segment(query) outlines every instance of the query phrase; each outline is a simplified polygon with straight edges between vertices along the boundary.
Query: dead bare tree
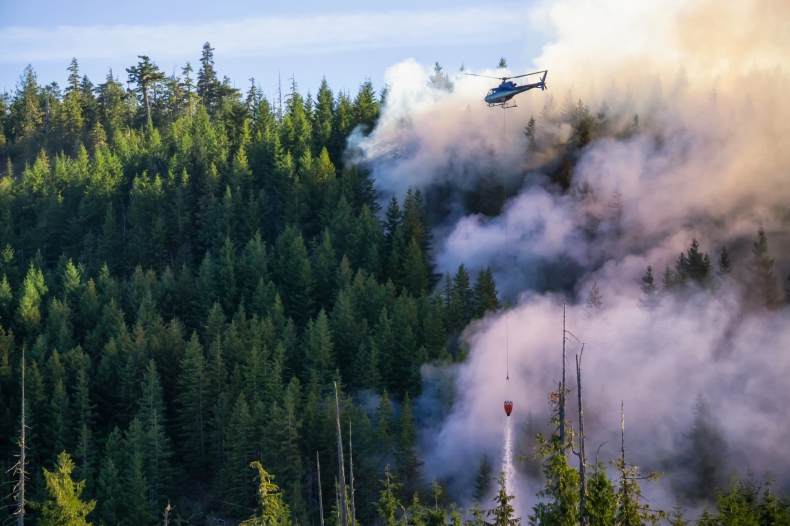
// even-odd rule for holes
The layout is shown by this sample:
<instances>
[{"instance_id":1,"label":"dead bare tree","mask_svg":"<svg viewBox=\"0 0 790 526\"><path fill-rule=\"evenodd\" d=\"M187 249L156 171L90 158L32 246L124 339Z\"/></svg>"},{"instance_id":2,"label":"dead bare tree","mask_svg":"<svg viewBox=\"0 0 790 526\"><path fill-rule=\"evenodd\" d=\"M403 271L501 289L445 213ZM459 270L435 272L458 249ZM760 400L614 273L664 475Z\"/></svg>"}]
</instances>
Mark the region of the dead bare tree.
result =
<instances>
[{"instance_id":1,"label":"dead bare tree","mask_svg":"<svg viewBox=\"0 0 790 526\"><path fill-rule=\"evenodd\" d=\"M339 411L339 403L337 387L337 383L334 384L336 407L336 422L337 434L338 456L338 474L339 492L338 490L339 500L340 526L348 526L348 508L346 500L346 485L344 469L344 460L341 429Z\"/></svg>"},{"instance_id":2,"label":"dead bare tree","mask_svg":"<svg viewBox=\"0 0 790 526\"><path fill-rule=\"evenodd\" d=\"M562 376L560 388L559 405L559 433L560 443L564 449L566 441L565 418L566 397L565 393L566 389L566 343L567 339L566 334L566 302L563 305L563 321L562 356Z\"/></svg>"},{"instance_id":3,"label":"dead bare tree","mask_svg":"<svg viewBox=\"0 0 790 526\"><path fill-rule=\"evenodd\" d=\"M580 354L576 356L577 382L578 405L579 421L579 450L577 453L579 460L580 488L580 505L579 509L580 513L581 526L586 526L587 520L585 512L587 491L586 468L584 425L582 395L581 366L581 360L584 348L583 343Z\"/></svg>"},{"instance_id":4,"label":"dead bare tree","mask_svg":"<svg viewBox=\"0 0 790 526\"><path fill-rule=\"evenodd\" d=\"M316 451L317 468L318 486L319 507L320 515L320 526L324 526L324 513L322 499L321 481L319 453Z\"/></svg>"},{"instance_id":5,"label":"dead bare tree","mask_svg":"<svg viewBox=\"0 0 790 526\"><path fill-rule=\"evenodd\" d=\"M349 422L349 467L350 489L351 522L351 526L356 526L354 485L353 466L352 439L352 431L351 422Z\"/></svg>"},{"instance_id":6,"label":"dead bare tree","mask_svg":"<svg viewBox=\"0 0 790 526\"><path fill-rule=\"evenodd\" d=\"M19 449L18 463L14 466L14 473L19 477L14 489L17 494L17 506L15 511L17 526L23 526L25 518L25 485L27 477L26 466L27 462L26 457L26 451L27 447L26 442L26 409L25 404L26 400L25 385L25 348L24 345L22 349L21 372L21 413L20 436L18 443Z\"/></svg>"}]
</instances>

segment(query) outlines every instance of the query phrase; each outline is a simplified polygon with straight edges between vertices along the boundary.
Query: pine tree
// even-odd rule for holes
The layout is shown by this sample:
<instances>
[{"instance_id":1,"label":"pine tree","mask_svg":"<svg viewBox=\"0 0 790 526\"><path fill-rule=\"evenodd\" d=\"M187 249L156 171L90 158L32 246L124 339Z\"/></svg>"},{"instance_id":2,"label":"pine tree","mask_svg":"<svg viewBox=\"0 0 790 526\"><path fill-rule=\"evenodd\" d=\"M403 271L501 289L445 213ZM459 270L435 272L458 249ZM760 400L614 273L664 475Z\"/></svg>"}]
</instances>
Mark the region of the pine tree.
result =
<instances>
[{"instance_id":1,"label":"pine tree","mask_svg":"<svg viewBox=\"0 0 790 526\"><path fill-rule=\"evenodd\" d=\"M226 497L230 503L237 507L231 510L236 515L240 509L249 508L253 502L254 494L253 476L248 467L253 457L253 451L254 447L253 440L254 433L253 422L245 396L241 392L235 403L228 423L227 438L227 471L229 478Z\"/></svg>"},{"instance_id":2,"label":"pine tree","mask_svg":"<svg viewBox=\"0 0 790 526\"><path fill-rule=\"evenodd\" d=\"M155 96L154 92L156 84L165 80L165 75L155 64L151 62L148 56L143 55L137 57L141 59L137 66L134 66L126 70L129 75L129 82L137 85L136 91L142 96L143 104L146 114L146 124L151 123L151 98Z\"/></svg>"},{"instance_id":3,"label":"pine tree","mask_svg":"<svg viewBox=\"0 0 790 526\"><path fill-rule=\"evenodd\" d=\"M300 324L306 322L313 313L313 303L311 295L313 288L313 279L311 266L301 233L294 226L288 226L277 240L276 249L277 258L276 271L279 287L286 310L286 314L290 315Z\"/></svg>"},{"instance_id":4,"label":"pine tree","mask_svg":"<svg viewBox=\"0 0 790 526\"><path fill-rule=\"evenodd\" d=\"M542 470L545 481L543 487L537 494L541 501L533 506L533 515L529 515L529 522L531 526L573 526L578 522L579 486L579 473L571 467L565 454L566 446L560 442L559 434L552 434L548 440L538 435L538 451L535 456L542 461Z\"/></svg>"},{"instance_id":5,"label":"pine tree","mask_svg":"<svg viewBox=\"0 0 790 526\"><path fill-rule=\"evenodd\" d=\"M642 296L639 300L641 306L642 306L650 311L654 310L659 306L661 298L659 289L654 282L654 278L652 274L652 267L648 265L646 273L642 278L642 282L641 290Z\"/></svg>"},{"instance_id":6,"label":"pine tree","mask_svg":"<svg viewBox=\"0 0 790 526\"><path fill-rule=\"evenodd\" d=\"M94 458L93 443L94 412L95 406L91 401L89 389L89 378L86 364L90 363L87 355L80 353L76 358L77 367L75 392L74 417L76 444L75 455L79 463L77 473L79 478L91 482Z\"/></svg>"},{"instance_id":7,"label":"pine tree","mask_svg":"<svg viewBox=\"0 0 790 526\"><path fill-rule=\"evenodd\" d=\"M335 103L332 92L328 85L326 78L323 78L316 97L317 102L314 115L313 134L313 153L320 152L328 146L332 132L332 120L335 107Z\"/></svg>"},{"instance_id":8,"label":"pine tree","mask_svg":"<svg viewBox=\"0 0 790 526\"><path fill-rule=\"evenodd\" d=\"M59 526L63 525L74 526L89 525L85 517L96 507L96 501L83 502L80 498L85 486L85 481L75 483L72 479L71 474L75 466L68 454L64 451L58 457L54 471L50 472L44 469L44 475L48 497L42 508L41 519L39 523L43 526Z\"/></svg>"},{"instance_id":9,"label":"pine tree","mask_svg":"<svg viewBox=\"0 0 790 526\"><path fill-rule=\"evenodd\" d=\"M492 475L493 469L489 461L488 457L484 454L481 458L480 464L478 470L478 474L475 480L475 490L473 496L476 502L482 502L488 495L491 487L491 483L493 479Z\"/></svg>"},{"instance_id":10,"label":"pine tree","mask_svg":"<svg viewBox=\"0 0 790 526\"><path fill-rule=\"evenodd\" d=\"M214 114L218 88L220 83L214 68L214 59L213 54L214 50L208 41L202 46L201 67L198 73L197 92L200 101L210 115Z\"/></svg>"},{"instance_id":11,"label":"pine tree","mask_svg":"<svg viewBox=\"0 0 790 526\"><path fill-rule=\"evenodd\" d=\"M442 91L453 92L454 84L450 79L448 75L443 72L441 67L438 62L435 62L433 71L433 75L429 76L428 86L438 90L444 90Z\"/></svg>"},{"instance_id":12,"label":"pine tree","mask_svg":"<svg viewBox=\"0 0 790 526\"><path fill-rule=\"evenodd\" d=\"M303 339L303 344L305 355L305 362L308 370L313 371L317 374L321 385L326 385L330 380L330 375L335 366L335 357L334 346L331 335L329 320L323 308L319 313L315 321L311 320L307 323Z\"/></svg>"},{"instance_id":13,"label":"pine tree","mask_svg":"<svg viewBox=\"0 0 790 526\"><path fill-rule=\"evenodd\" d=\"M71 417L70 399L65 387L64 382L60 375L56 373L56 378L49 409L47 431L47 435L50 448L50 453L54 455L54 451L64 451L72 448L73 442L73 427ZM55 359L57 362L57 351L54 352Z\"/></svg>"},{"instance_id":14,"label":"pine tree","mask_svg":"<svg viewBox=\"0 0 790 526\"><path fill-rule=\"evenodd\" d=\"M751 287L749 290L749 298L754 304L764 306L768 308L774 308L778 303L778 282L773 270L774 259L770 255L768 251L768 246L767 237L762 227L758 231L758 238L753 247L752 253L752 257L747 266L751 273Z\"/></svg>"},{"instance_id":15,"label":"pine tree","mask_svg":"<svg viewBox=\"0 0 790 526\"><path fill-rule=\"evenodd\" d=\"M602 314L604 307L603 302L603 298L597 286L597 282L592 285L585 304L585 314L588 319L596 319Z\"/></svg>"},{"instance_id":16,"label":"pine tree","mask_svg":"<svg viewBox=\"0 0 790 526\"><path fill-rule=\"evenodd\" d=\"M16 314L16 319L26 336L28 341L32 342L40 331L42 323L42 315L41 311L42 297L47 293L48 289L45 283L43 274L40 268L36 268L32 262L31 262L27 275L24 281L19 294L19 302Z\"/></svg>"},{"instance_id":17,"label":"pine tree","mask_svg":"<svg viewBox=\"0 0 790 526\"><path fill-rule=\"evenodd\" d=\"M274 476L269 474L262 466L259 462L255 461L250 466L258 471L258 478L259 482L258 491L258 498L260 509L260 515L242 522L241 526L291 526L290 510L287 504L285 504L283 494L278 486L273 483Z\"/></svg>"},{"instance_id":18,"label":"pine tree","mask_svg":"<svg viewBox=\"0 0 790 526\"><path fill-rule=\"evenodd\" d=\"M341 290L338 296L331 314L332 341L334 342L334 355L336 359L336 363L343 377L353 381L353 358L359 348L360 340L359 329L355 317L355 310L352 304L350 295L345 290Z\"/></svg>"},{"instance_id":19,"label":"pine tree","mask_svg":"<svg viewBox=\"0 0 790 526\"><path fill-rule=\"evenodd\" d=\"M719 274L722 276L728 276L731 272L731 266L726 246L723 245L718 264L719 268Z\"/></svg>"},{"instance_id":20,"label":"pine tree","mask_svg":"<svg viewBox=\"0 0 790 526\"><path fill-rule=\"evenodd\" d=\"M313 258L314 262L312 267L315 280L316 302L319 309L327 309L331 308L336 294L337 259L331 241L330 231L326 228L320 238L320 244L316 244L313 253Z\"/></svg>"},{"instance_id":21,"label":"pine tree","mask_svg":"<svg viewBox=\"0 0 790 526\"><path fill-rule=\"evenodd\" d=\"M424 463L418 460L416 452L416 444L417 434L412 413L411 402L407 393L404 399L400 415L398 419L398 426L397 437L395 443L395 459L398 476L402 480L404 489L407 495L411 494L418 488L420 477L419 468Z\"/></svg>"},{"instance_id":22,"label":"pine tree","mask_svg":"<svg viewBox=\"0 0 790 526\"><path fill-rule=\"evenodd\" d=\"M727 449L722 432L717 425L709 405L702 395L698 394L694 408L694 420L688 434L684 435L685 441L685 449L678 459L679 463L689 470L689 474L682 489L692 498L702 500L714 501L725 484L726 457Z\"/></svg>"},{"instance_id":23,"label":"pine tree","mask_svg":"<svg viewBox=\"0 0 790 526\"><path fill-rule=\"evenodd\" d=\"M395 515L400 504L397 497L401 492L402 484L398 482L394 481L389 469L389 465L386 465L384 473L385 479L380 481L383 488L380 492L380 498L376 505L379 516L382 519L384 526L395 526L398 522L395 517Z\"/></svg>"},{"instance_id":24,"label":"pine tree","mask_svg":"<svg viewBox=\"0 0 790 526\"><path fill-rule=\"evenodd\" d=\"M145 457L146 461L150 504L156 508L163 506L168 501L166 496L171 480L171 474L169 462L172 453L169 438L165 431L166 427L165 410L161 385L155 363L152 358L148 363L141 386L142 395L140 402L138 415L145 433Z\"/></svg>"},{"instance_id":25,"label":"pine tree","mask_svg":"<svg viewBox=\"0 0 790 526\"><path fill-rule=\"evenodd\" d=\"M376 411L375 418L376 427L375 436L377 447L382 457L385 461L393 455L395 439L395 427L396 423L390 400L386 389L383 390L379 404Z\"/></svg>"},{"instance_id":26,"label":"pine tree","mask_svg":"<svg viewBox=\"0 0 790 526\"><path fill-rule=\"evenodd\" d=\"M483 270L481 269L476 278L473 288L473 297L474 313L475 317L481 318L489 311L497 312L501 308L501 304L498 298L498 294L495 281L490 266Z\"/></svg>"},{"instance_id":27,"label":"pine tree","mask_svg":"<svg viewBox=\"0 0 790 526\"><path fill-rule=\"evenodd\" d=\"M532 115L525 129L524 133L527 138L527 154L534 154L537 150L536 137L535 139L536 129L536 119Z\"/></svg>"},{"instance_id":28,"label":"pine tree","mask_svg":"<svg viewBox=\"0 0 790 526\"><path fill-rule=\"evenodd\" d=\"M587 492L585 496L585 519L590 526L609 526L615 523L615 517L617 510L617 497L615 488L607 475L605 465L597 460L593 467L591 476L588 481Z\"/></svg>"},{"instance_id":29,"label":"pine tree","mask_svg":"<svg viewBox=\"0 0 790 526\"><path fill-rule=\"evenodd\" d=\"M684 519L684 510L681 506L678 498L675 505L672 510L672 512L668 514L667 520L671 526L688 526L689 522Z\"/></svg>"},{"instance_id":30,"label":"pine tree","mask_svg":"<svg viewBox=\"0 0 790 526\"><path fill-rule=\"evenodd\" d=\"M206 376L203 349L194 331L181 362L181 373L178 378L178 395L177 400L181 407L177 416L177 422L185 459L188 464L190 471L196 475L202 475L206 470L208 439L208 421L210 413L210 405L208 399L209 382Z\"/></svg>"},{"instance_id":31,"label":"pine tree","mask_svg":"<svg viewBox=\"0 0 790 526\"><path fill-rule=\"evenodd\" d=\"M125 497L119 474L114 462L111 458L105 458L98 476L96 496L98 504L96 511L99 523L107 525L120 523L122 512L122 508Z\"/></svg>"},{"instance_id":32,"label":"pine tree","mask_svg":"<svg viewBox=\"0 0 790 526\"><path fill-rule=\"evenodd\" d=\"M428 289L429 281L428 270L426 267L423 254L417 242L416 238L412 237L411 241L403 258L403 280L402 284L405 290L409 291L412 295L419 296Z\"/></svg>"},{"instance_id":33,"label":"pine tree","mask_svg":"<svg viewBox=\"0 0 790 526\"><path fill-rule=\"evenodd\" d=\"M662 285L660 294L663 296L677 288L677 277L668 264L667 264L664 271L662 279Z\"/></svg>"},{"instance_id":34,"label":"pine tree","mask_svg":"<svg viewBox=\"0 0 790 526\"><path fill-rule=\"evenodd\" d=\"M470 277L466 270L465 266L461 263L452 283L452 291L457 302L456 307L450 307L456 309L462 325L466 325L472 318L475 312L474 296L474 292L470 285Z\"/></svg>"},{"instance_id":35,"label":"pine tree","mask_svg":"<svg viewBox=\"0 0 790 526\"><path fill-rule=\"evenodd\" d=\"M514 517L515 511L511 503L515 496L508 495L505 483L505 471L499 473L498 481L499 489L493 501L498 505L493 509L487 511L488 515L493 518L492 526L520 526L522 519Z\"/></svg>"}]
</instances>

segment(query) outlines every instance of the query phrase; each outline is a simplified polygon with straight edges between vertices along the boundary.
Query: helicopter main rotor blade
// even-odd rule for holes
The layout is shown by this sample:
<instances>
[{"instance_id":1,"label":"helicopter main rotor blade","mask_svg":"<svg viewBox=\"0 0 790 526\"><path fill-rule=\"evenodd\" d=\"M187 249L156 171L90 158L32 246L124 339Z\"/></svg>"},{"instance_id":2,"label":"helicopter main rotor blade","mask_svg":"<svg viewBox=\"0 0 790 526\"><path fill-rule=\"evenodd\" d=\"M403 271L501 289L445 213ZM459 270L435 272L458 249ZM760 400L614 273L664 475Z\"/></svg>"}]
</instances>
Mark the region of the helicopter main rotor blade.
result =
<instances>
[{"instance_id":1,"label":"helicopter main rotor blade","mask_svg":"<svg viewBox=\"0 0 790 526\"><path fill-rule=\"evenodd\" d=\"M543 71L539 71L526 74L517 76L507 77L505 78L510 79L519 78L523 77L530 76L542 73L544 73L548 70L541 70Z\"/></svg>"},{"instance_id":2,"label":"helicopter main rotor blade","mask_svg":"<svg viewBox=\"0 0 790 526\"><path fill-rule=\"evenodd\" d=\"M500 80L503 78L501 77L495 77L484 75L475 74L469 73L465 73L465 75L482 77L487 78L495 79Z\"/></svg>"}]
</instances>

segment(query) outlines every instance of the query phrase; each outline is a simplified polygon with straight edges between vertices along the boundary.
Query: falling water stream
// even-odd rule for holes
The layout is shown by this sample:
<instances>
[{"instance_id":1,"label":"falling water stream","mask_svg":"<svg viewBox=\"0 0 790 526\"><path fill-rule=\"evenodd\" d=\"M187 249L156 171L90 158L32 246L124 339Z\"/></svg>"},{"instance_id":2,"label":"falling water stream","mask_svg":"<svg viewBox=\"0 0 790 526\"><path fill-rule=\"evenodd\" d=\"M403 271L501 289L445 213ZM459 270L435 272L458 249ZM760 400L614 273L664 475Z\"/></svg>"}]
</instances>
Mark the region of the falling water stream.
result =
<instances>
[{"instance_id":1,"label":"falling water stream","mask_svg":"<svg viewBox=\"0 0 790 526\"><path fill-rule=\"evenodd\" d=\"M504 435L503 457L502 464L502 470L505 476L505 487L508 495L514 495L513 479L514 477L513 454L512 425L513 418L507 417Z\"/></svg>"}]
</instances>

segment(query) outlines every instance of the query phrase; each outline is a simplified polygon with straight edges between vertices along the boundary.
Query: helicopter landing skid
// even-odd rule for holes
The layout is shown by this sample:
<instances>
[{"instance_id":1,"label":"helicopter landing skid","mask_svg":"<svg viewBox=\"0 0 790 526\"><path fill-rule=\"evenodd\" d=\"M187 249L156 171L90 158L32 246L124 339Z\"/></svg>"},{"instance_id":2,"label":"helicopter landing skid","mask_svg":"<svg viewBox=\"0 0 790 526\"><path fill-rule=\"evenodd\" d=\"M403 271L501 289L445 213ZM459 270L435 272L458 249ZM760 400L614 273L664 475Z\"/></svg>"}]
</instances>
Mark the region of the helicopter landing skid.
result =
<instances>
[{"instance_id":1,"label":"helicopter landing skid","mask_svg":"<svg viewBox=\"0 0 790 526\"><path fill-rule=\"evenodd\" d=\"M504 109L506 109L518 107L515 101L513 100L509 100L509 101L498 103L488 103L488 107L501 107Z\"/></svg>"}]
</instances>

